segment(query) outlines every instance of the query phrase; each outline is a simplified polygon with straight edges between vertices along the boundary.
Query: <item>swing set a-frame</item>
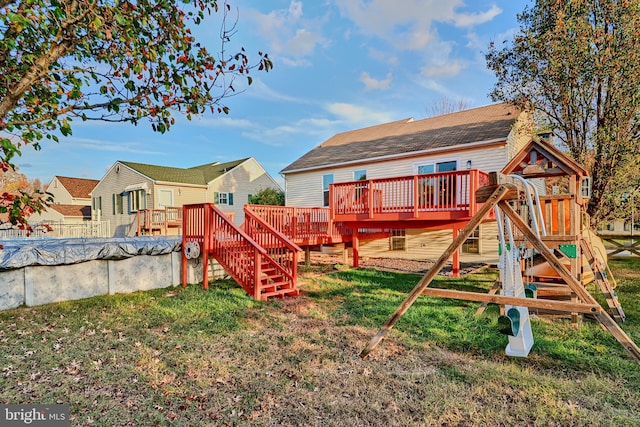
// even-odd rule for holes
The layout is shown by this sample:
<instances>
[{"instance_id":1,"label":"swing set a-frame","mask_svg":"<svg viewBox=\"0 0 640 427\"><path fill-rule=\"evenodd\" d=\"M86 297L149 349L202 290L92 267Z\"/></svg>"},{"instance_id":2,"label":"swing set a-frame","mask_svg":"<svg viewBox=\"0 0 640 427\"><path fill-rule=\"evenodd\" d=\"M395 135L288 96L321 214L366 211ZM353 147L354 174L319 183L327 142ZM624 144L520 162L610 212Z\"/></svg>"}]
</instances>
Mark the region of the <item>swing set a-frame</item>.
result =
<instances>
[{"instance_id":1,"label":"swing set a-frame","mask_svg":"<svg viewBox=\"0 0 640 427\"><path fill-rule=\"evenodd\" d=\"M595 247L592 236L584 226L584 204L589 196L590 180L585 170L545 141L532 141L509 162L502 171L503 181L510 179L514 182L498 183L498 174L493 174L490 185L479 189L476 194L477 200L485 202L442 254L435 264L423 277L359 355L364 358L372 352L400 318L421 295L498 304L504 308L498 324L509 337L509 344L506 349L507 355L526 357L534 343L529 320L529 309L568 313L576 316L588 314L594 318L640 363L640 349L615 321L624 322L624 314L606 276L603 257ZM499 294L489 294L429 288L431 282L458 249L493 209L498 223L500 246L500 280L501 290ZM524 282L532 278L523 275L523 253L537 253L545 260L547 269L554 271L562 285L571 296L571 300L535 299L535 284ZM538 197L536 186L544 185L544 178L563 177L563 186L569 194ZM586 288L584 278L586 270L590 270L606 300L609 311L605 310Z\"/></svg>"}]
</instances>

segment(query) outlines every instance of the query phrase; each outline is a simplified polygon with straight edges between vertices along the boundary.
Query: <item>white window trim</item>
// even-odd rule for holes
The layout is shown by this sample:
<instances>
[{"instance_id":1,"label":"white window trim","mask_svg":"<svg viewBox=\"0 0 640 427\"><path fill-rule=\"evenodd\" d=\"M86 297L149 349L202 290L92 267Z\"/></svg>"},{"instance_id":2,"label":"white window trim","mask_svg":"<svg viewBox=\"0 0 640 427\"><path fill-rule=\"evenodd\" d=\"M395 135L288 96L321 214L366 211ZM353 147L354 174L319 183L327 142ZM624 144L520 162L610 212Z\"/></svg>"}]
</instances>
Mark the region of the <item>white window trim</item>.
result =
<instances>
[{"instance_id":1,"label":"white window trim","mask_svg":"<svg viewBox=\"0 0 640 427\"><path fill-rule=\"evenodd\" d=\"M439 163L456 162L456 170L461 170L461 162L460 158L439 158L434 160L414 162L413 165L413 174L418 174L418 168L421 166L434 165L434 173L437 173L436 166Z\"/></svg>"}]
</instances>

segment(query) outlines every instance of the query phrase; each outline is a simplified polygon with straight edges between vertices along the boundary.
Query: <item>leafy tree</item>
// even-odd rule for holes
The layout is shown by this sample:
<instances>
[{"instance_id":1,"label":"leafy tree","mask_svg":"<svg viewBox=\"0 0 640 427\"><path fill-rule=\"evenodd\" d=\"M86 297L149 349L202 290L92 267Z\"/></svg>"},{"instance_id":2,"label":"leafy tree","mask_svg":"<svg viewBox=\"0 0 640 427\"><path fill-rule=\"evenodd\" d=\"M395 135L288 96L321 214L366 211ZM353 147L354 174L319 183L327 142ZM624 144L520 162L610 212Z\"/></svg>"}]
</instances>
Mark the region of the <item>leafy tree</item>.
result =
<instances>
[{"instance_id":1,"label":"leafy tree","mask_svg":"<svg viewBox=\"0 0 640 427\"><path fill-rule=\"evenodd\" d=\"M251 196L249 202L250 204L267 205L280 206L284 206L285 202L285 195L283 191L275 188L268 187L260 190L255 194Z\"/></svg>"},{"instance_id":2,"label":"leafy tree","mask_svg":"<svg viewBox=\"0 0 640 427\"><path fill-rule=\"evenodd\" d=\"M520 29L513 39L500 49L492 43L486 56L488 66L495 74L498 80L491 94L494 100L509 101L522 107L532 108L554 131L556 137L575 160L588 168L593 178L593 194L587 209L594 223L613 214L610 202L623 193L631 170L637 182L638 173L640 90L640 2L633 0L578 0L572 1L536 0L532 7L527 7L518 17Z\"/></svg>"},{"instance_id":3,"label":"leafy tree","mask_svg":"<svg viewBox=\"0 0 640 427\"><path fill-rule=\"evenodd\" d=\"M15 169L11 170L4 171L0 170L0 191L6 192L27 191L31 185L26 175L19 172L17 166Z\"/></svg>"},{"instance_id":4,"label":"leafy tree","mask_svg":"<svg viewBox=\"0 0 640 427\"><path fill-rule=\"evenodd\" d=\"M27 224L18 219L25 218L36 212L34 204L43 204L53 201L49 193L44 193L41 188L41 184L39 180L30 181L27 176L19 172L17 168L5 170L0 169L0 226L5 222L9 222L10 226L17 225L21 228L29 228Z\"/></svg>"},{"instance_id":5,"label":"leafy tree","mask_svg":"<svg viewBox=\"0 0 640 427\"><path fill-rule=\"evenodd\" d=\"M230 5L224 0L0 0L0 152L0 169L6 171L13 168L12 160L26 144L39 150L41 141L46 139L57 141L60 135L71 136L73 120L96 120L137 124L143 120L149 122L154 131L165 133L174 123L174 115L181 111L187 118L207 112L227 114L229 110L222 100L236 93L236 79L241 78L243 83L251 84L250 70L269 71L273 66L267 54L258 51L258 60L252 63L244 48L229 53L226 47L236 33L237 20L229 21ZM209 15L219 11L220 6L222 15L220 52L214 55L192 34L192 28L204 22ZM27 198L22 201L38 212L44 207L40 200ZM12 219L21 223L25 218L12 216L20 211L11 210ZM0 213L7 211L7 207L0 203Z\"/></svg>"}]
</instances>

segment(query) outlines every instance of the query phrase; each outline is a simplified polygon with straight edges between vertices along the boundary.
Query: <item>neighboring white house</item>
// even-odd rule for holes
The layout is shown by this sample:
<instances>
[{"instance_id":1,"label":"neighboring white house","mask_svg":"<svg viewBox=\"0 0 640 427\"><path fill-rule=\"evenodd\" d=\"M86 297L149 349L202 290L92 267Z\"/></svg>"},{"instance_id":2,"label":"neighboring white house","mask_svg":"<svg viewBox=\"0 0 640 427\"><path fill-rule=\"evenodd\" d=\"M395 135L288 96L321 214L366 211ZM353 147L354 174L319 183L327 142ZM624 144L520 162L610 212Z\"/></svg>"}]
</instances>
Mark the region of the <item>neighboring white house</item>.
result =
<instances>
[{"instance_id":1,"label":"neighboring white house","mask_svg":"<svg viewBox=\"0 0 640 427\"><path fill-rule=\"evenodd\" d=\"M223 163L215 162L188 168L178 168L121 161L117 161L108 171L92 192L92 211L104 220L110 221L113 236L123 236L128 233L138 211L171 207L181 207L186 204L207 203L215 203L224 212L234 214L234 221L239 226L244 220L243 208L251 195L265 188L281 189L278 184L253 157Z\"/></svg>"},{"instance_id":2,"label":"neighboring white house","mask_svg":"<svg viewBox=\"0 0 640 427\"><path fill-rule=\"evenodd\" d=\"M328 206L329 185L333 183L457 170L473 168L488 172L499 172L517 152L529 142L536 133L531 115L507 104L496 104L421 120L407 119L337 134L316 147L280 171L285 180L286 206ZM361 242L360 255L421 258L436 259L452 238L450 230L435 231L411 230L393 230L390 239ZM497 255L496 222L484 223L463 248L463 253L476 254L481 258Z\"/></svg>"}]
</instances>

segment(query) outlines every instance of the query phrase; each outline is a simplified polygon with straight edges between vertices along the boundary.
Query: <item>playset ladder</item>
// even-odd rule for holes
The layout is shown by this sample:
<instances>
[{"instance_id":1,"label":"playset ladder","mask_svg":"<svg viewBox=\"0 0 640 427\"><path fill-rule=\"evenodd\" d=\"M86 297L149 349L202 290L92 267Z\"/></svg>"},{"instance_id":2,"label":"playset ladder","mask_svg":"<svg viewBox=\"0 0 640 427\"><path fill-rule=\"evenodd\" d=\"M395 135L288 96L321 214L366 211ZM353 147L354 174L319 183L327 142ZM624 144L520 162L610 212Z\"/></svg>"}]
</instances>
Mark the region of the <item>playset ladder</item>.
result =
<instances>
[{"instance_id":1,"label":"playset ladder","mask_svg":"<svg viewBox=\"0 0 640 427\"><path fill-rule=\"evenodd\" d=\"M600 261L595 255L591 246L585 239L581 239L580 244L582 252L586 257L593 271L596 282L599 286L602 293L605 298L612 316L618 323L624 322L626 316L623 310L615 292L609 281L605 270Z\"/></svg>"}]
</instances>

